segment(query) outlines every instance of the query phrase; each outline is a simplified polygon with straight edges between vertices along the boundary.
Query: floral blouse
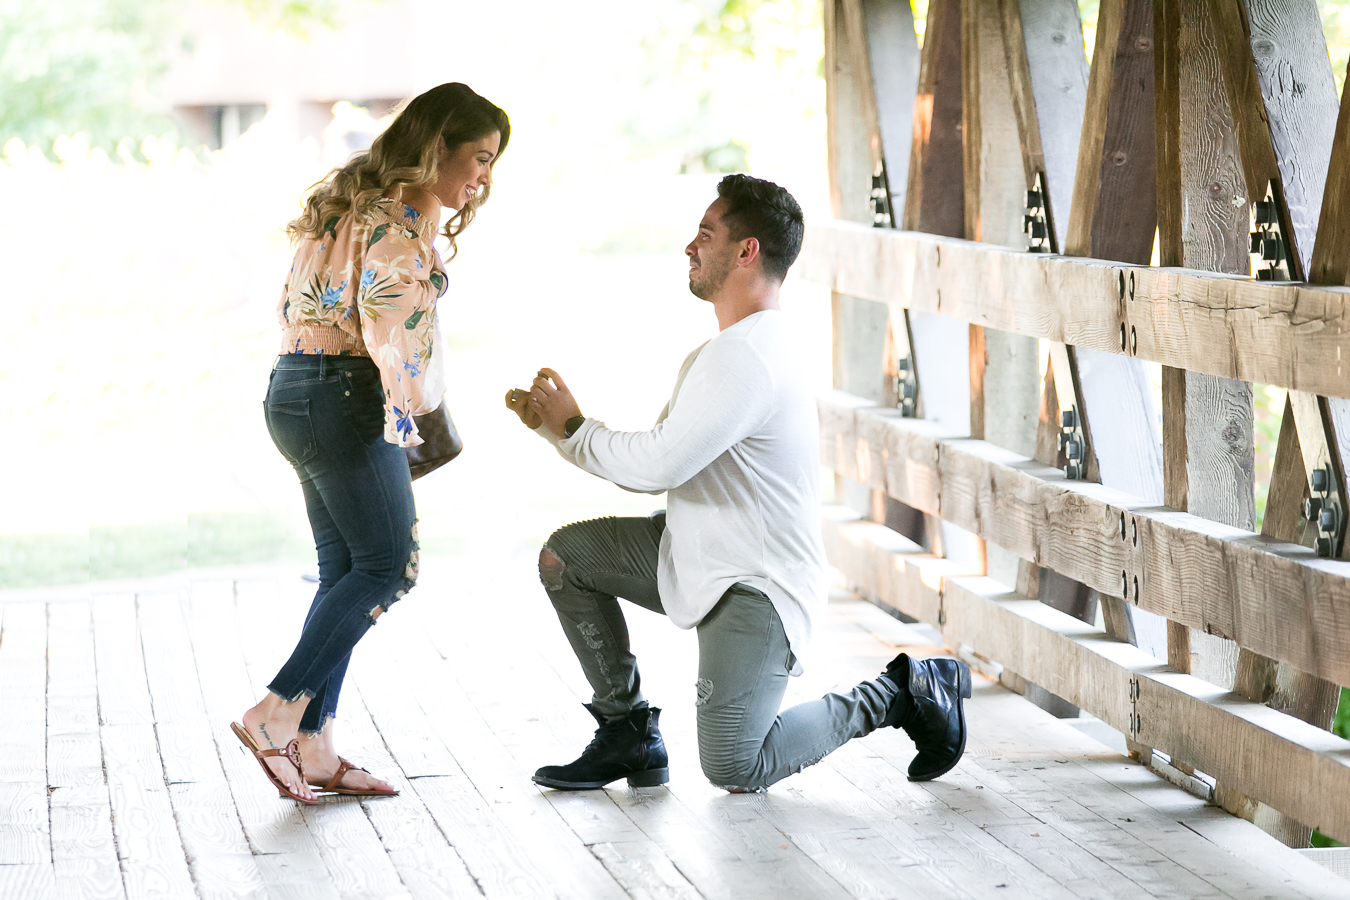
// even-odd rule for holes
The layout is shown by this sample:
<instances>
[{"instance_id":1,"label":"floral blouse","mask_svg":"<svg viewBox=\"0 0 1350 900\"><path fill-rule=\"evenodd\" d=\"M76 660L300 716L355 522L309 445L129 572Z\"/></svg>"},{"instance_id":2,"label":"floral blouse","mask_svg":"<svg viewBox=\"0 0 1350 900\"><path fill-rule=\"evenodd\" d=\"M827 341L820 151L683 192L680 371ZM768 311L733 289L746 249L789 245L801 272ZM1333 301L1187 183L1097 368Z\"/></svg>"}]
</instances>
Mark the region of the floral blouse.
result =
<instances>
[{"instance_id":1,"label":"floral blouse","mask_svg":"<svg viewBox=\"0 0 1350 900\"><path fill-rule=\"evenodd\" d=\"M389 199L378 201L367 221L359 222L351 215L329 219L320 237L301 239L277 312L284 329L282 354L327 354L370 357L379 369L385 396L385 440L406 447L422 444L413 417L433 411L441 402L445 384L442 360L437 352L436 303L448 284L443 264L432 245L437 225L408 205Z\"/></svg>"}]
</instances>

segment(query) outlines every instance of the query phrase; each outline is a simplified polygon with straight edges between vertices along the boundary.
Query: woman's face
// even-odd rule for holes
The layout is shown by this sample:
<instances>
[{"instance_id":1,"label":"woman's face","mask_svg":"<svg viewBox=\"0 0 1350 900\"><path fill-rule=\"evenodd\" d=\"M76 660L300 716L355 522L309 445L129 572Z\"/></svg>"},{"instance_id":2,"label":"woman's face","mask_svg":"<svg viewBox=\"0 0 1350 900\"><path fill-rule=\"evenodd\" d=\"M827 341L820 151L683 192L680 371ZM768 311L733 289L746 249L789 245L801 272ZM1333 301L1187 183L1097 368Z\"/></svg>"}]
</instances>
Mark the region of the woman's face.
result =
<instances>
[{"instance_id":1,"label":"woman's face","mask_svg":"<svg viewBox=\"0 0 1350 900\"><path fill-rule=\"evenodd\" d=\"M438 178L432 186L432 190L444 207L459 211L479 189L491 184L491 165L500 148L500 132L493 133L475 142L467 142L452 148L442 148L438 164Z\"/></svg>"}]
</instances>

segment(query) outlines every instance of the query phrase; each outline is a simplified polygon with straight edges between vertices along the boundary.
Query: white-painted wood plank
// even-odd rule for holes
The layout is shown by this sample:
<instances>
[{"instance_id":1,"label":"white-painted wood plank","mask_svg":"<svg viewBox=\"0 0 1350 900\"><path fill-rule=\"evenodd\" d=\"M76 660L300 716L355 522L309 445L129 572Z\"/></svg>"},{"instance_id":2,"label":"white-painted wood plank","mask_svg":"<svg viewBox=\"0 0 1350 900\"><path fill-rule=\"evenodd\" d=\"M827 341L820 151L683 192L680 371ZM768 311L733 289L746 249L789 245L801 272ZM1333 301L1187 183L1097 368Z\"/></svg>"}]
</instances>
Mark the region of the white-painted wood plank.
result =
<instances>
[{"instance_id":1,"label":"white-painted wood plank","mask_svg":"<svg viewBox=\"0 0 1350 900\"><path fill-rule=\"evenodd\" d=\"M255 761L229 729L229 724L257 701L247 679L235 615L233 582L201 582L193 584L184 611L203 699L210 722L211 736L230 790L230 794L263 882L270 896L311 900L330 900L339 896L324 864L317 845L294 801L281 799Z\"/></svg>"},{"instance_id":2,"label":"white-painted wood plank","mask_svg":"<svg viewBox=\"0 0 1350 900\"><path fill-rule=\"evenodd\" d=\"M135 609L135 595L96 595L91 605L94 628L100 718L103 725L151 725L153 720Z\"/></svg>"},{"instance_id":3,"label":"white-painted wood plank","mask_svg":"<svg viewBox=\"0 0 1350 900\"><path fill-rule=\"evenodd\" d=\"M702 896L667 858L648 840L637 842L605 842L591 845L591 851L634 900L701 900Z\"/></svg>"},{"instance_id":4,"label":"white-painted wood plank","mask_svg":"<svg viewBox=\"0 0 1350 900\"><path fill-rule=\"evenodd\" d=\"M101 730L117 846L128 897L196 898L182 842L179 837L153 729L151 725L133 724L129 725L105 725Z\"/></svg>"},{"instance_id":5,"label":"white-painted wood plank","mask_svg":"<svg viewBox=\"0 0 1350 900\"><path fill-rule=\"evenodd\" d=\"M5 713L5 727L0 730L0 782L40 782L45 780L45 715L47 626L45 604L39 602L5 603L3 629L0 633L0 707Z\"/></svg>"},{"instance_id":6,"label":"white-painted wood plank","mask_svg":"<svg viewBox=\"0 0 1350 900\"><path fill-rule=\"evenodd\" d=\"M23 898L23 900L50 900L57 897L53 868L50 862L35 864L11 865L0 865L0 897L9 898Z\"/></svg>"},{"instance_id":7,"label":"white-painted wood plank","mask_svg":"<svg viewBox=\"0 0 1350 900\"><path fill-rule=\"evenodd\" d=\"M50 809L52 836L52 855L57 897L84 900L117 900L126 897L112 827L111 811L105 787L100 783L97 794L86 788L56 788L51 792Z\"/></svg>"},{"instance_id":8,"label":"white-painted wood plank","mask_svg":"<svg viewBox=\"0 0 1350 900\"><path fill-rule=\"evenodd\" d=\"M335 796L316 806L299 805L307 827L312 835L340 897L353 899L392 900L411 897L357 798ZM269 681L293 648L303 620L304 608L297 593L278 590L275 583L255 582L236 585L236 608L240 622L257 622L269 617L278 627L260 630L241 644L253 684ZM350 722L355 716L341 716L341 711L359 709L360 700L340 702L337 738L338 752L344 754L348 746L341 721Z\"/></svg>"},{"instance_id":9,"label":"white-painted wood plank","mask_svg":"<svg viewBox=\"0 0 1350 900\"><path fill-rule=\"evenodd\" d=\"M0 866L50 863L51 856L48 825L47 791L41 782L0 782Z\"/></svg>"}]
</instances>

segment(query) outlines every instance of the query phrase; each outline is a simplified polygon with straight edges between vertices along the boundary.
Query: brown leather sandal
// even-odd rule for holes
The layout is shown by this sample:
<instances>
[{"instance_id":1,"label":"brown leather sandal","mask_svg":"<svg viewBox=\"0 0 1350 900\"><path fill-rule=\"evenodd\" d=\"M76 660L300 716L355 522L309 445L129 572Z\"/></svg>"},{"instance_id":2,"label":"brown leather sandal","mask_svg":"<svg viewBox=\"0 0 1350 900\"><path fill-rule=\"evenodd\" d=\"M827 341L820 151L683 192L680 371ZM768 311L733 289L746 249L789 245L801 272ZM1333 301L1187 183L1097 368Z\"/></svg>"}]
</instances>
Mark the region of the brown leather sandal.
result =
<instances>
[{"instance_id":1,"label":"brown leather sandal","mask_svg":"<svg viewBox=\"0 0 1350 900\"><path fill-rule=\"evenodd\" d=\"M310 786L316 788L322 792L358 796L396 796L400 793L397 789L383 790L372 789L360 790L345 788L339 786L345 774L349 771L355 770L369 773L369 771L354 764L345 758L339 757L340 765L333 776L326 785L321 786L309 781Z\"/></svg>"},{"instance_id":2,"label":"brown leather sandal","mask_svg":"<svg viewBox=\"0 0 1350 900\"><path fill-rule=\"evenodd\" d=\"M305 779L297 740L293 739L284 749L275 749L261 750L253 737L243 726L236 722L230 724L233 732L258 761L268 778L280 792L281 796L309 805L315 805L321 802L317 799L307 799L291 791L275 772L268 766L265 760L270 757L284 756L296 769L301 779Z\"/></svg>"}]
</instances>

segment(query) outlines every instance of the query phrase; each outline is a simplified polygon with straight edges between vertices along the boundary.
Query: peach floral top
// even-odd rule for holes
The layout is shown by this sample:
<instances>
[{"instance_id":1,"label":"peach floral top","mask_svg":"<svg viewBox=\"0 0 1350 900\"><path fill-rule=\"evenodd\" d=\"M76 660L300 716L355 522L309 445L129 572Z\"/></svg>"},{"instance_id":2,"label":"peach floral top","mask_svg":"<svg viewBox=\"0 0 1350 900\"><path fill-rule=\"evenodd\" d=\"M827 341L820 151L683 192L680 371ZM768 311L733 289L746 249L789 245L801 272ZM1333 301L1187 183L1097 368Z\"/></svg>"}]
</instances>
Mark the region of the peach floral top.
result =
<instances>
[{"instance_id":1,"label":"peach floral top","mask_svg":"<svg viewBox=\"0 0 1350 900\"><path fill-rule=\"evenodd\" d=\"M443 364L437 351L436 304L448 285L444 266L432 244L437 226L409 205L389 199L378 201L371 215L362 223L350 215L330 218L319 238L301 238L277 311L284 330L281 354L328 354L370 357L379 369L385 396L385 440L406 447L423 443L412 417L431 412L440 404L445 387Z\"/></svg>"}]
</instances>

